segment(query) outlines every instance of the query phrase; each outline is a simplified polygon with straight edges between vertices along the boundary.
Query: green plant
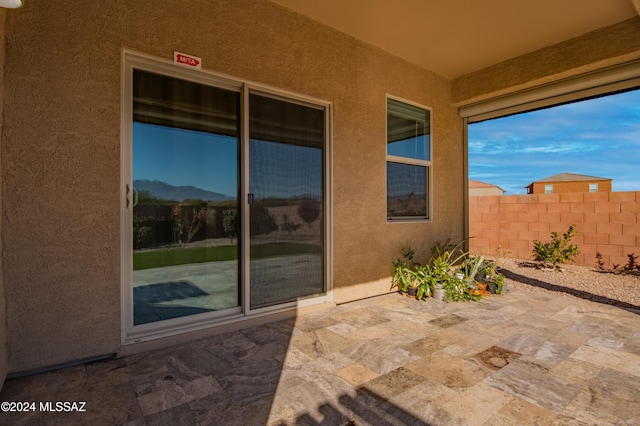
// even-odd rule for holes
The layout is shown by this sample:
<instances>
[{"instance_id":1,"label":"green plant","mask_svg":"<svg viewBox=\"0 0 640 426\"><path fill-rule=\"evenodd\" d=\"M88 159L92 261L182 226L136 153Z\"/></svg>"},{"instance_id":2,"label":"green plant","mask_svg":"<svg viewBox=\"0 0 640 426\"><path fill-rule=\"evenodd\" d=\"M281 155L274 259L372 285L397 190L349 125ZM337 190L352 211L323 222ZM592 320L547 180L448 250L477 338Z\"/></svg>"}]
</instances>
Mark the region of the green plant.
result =
<instances>
[{"instance_id":1,"label":"green plant","mask_svg":"<svg viewBox=\"0 0 640 426\"><path fill-rule=\"evenodd\" d=\"M407 292L409 288L416 287L416 298L420 299L432 296L433 287L441 286L445 291L445 301L479 300L469 292L470 284L473 285L473 277L481 273L487 268L488 262L484 256L478 256L472 259L462 262L469 254L459 249L465 240L455 244L443 243L438 242L431 250L431 257L427 263L422 265L414 261L415 251L408 246L401 249L402 257L393 261L394 273L391 284L391 288L397 288L402 292ZM454 273L457 266L466 272L466 277L462 279L457 278ZM469 281L467 277L472 277Z\"/></svg>"},{"instance_id":2,"label":"green plant","mask_svg":"<svg viewBox=\"0 0 640 426\"><path fill-rule=\"evenodd\" d=\"M562 234L561 238L558 232L551 232L552 241L544 243L537 240L534 241L534 245L533 256L535 261L539 262L542 266L557 269L559 264L563 264L568 261L573 261L575 257L580 252L576 244L569 244L571 238L577 234L575 230L575 225L571 225L566 233Z\"/></svg>"},{"instance_id":3,"label":"green plant","mask_svg":"<svg viewBox=\"0 0 640 426\"><path fill-rule=\"evenodd\" d=\"M451 270L467 256L467 253L459 249L464 242L464 239L455 245L450 244L448 239L443 245L439 241L431 250L431 257L429 263L432 266L434 275L438 278L445 279L443 278L451 276Z\"/></svg>"},{"instance_id":4,"label":"green plant","mask_svg":"<svg viewBox=\"0 0 640 426\"><path fill-rule=\"evenodd\" d=\"M486 258L482 255L467 259L464 263L464 267L465 279L468 285L472 286L474 281L477 280L484 279L485 259Z\"/></svg>"},{"instance_id":5,"label":"green plant","mask_svg":"<svg viewBox=\"0 0 640 426\"><path fill-rule=\"evenodd\" d=\"M431 265L435 283L442 285L445 291L445 301L479 300L469 293L469 277L473 277L482 265L484 260L484 256L477 257L478 260L464 260L469 254L460 249L465 239L454 245L447 240L444 244L438 243L432 248L431 252L432 256L429 263ZM455 270L462 271L465 276L462 280L455 276ZM458 269L455 267L462 263Z\"/></svg>"},{"instance_id":6,"label":"green plant","mask_svg":"<svg viewBox=\"0 0 640 426\"><path fill-rule=\"evenodd\" d=\"M454 276L449 276L440 282L445 290L445 301L461 301L470 300L474 297L468 292L469 288L467 281L459 279Z\"/></svg>"},{"instance_id":7,"label":"green plant","mask_svg":"<svg viewBox=\"0 0 640 426\"><path fill-rule=\"evenodd\" d=\"M397 287L400 292L407 292L409 287L417 287L419 283L416 281L414 273L417 265L413 260L415 253L415 251L409 247L405 247L401 248L402 258L395 259L392 263L394 268L394 273L392 280L391 289Z\"/></svg>"},{"instance_id":8,"label":"green plant","mask_svg":"<svg viewBox=\"0 0 640 426\"><path fill-rule=\"evenodd\" d=\"M225 232L230 238L232 243L234 237L238 236L239 226L239 222L238 211L235 207L230 209L225 209L223 212L223 228Z\"/></svg>"},{"instance_id":9,"label":"green plant","mask_svg":"<svg viewBox=\"0 0 640 426\"><path fill-rule=\"evenodd\" d=\"M432 296L432 287L436 282L435 278L432 273L432 268L428 264L423 266L417 265L413 274L416 282L418 282L416 297L419 300L423 298L430 297Z\"/></svg>"},{"instance_id":10,"label":"green plant","mask_svg":"<svg viewBox=\"0 0 640 426\"><path fill-rule=\"evenodd\" d=\"M134 249L142 248L148 244L151 239L151 236L153 229L154 224L157 222L157 218L154 216L143 216L133 215L133 221Z\"/></svg>"},{"instance_id":11,"label":"green plant","mask_svg":"<svg viewBox=\"0 0 640 426\"><path fill-rule=\"evenodd\" d=\"M500 273L497 273L493 280L493 281L496 285L496 294L502 294L504 290L504 275Z\"/></svg>"}]
</instances>

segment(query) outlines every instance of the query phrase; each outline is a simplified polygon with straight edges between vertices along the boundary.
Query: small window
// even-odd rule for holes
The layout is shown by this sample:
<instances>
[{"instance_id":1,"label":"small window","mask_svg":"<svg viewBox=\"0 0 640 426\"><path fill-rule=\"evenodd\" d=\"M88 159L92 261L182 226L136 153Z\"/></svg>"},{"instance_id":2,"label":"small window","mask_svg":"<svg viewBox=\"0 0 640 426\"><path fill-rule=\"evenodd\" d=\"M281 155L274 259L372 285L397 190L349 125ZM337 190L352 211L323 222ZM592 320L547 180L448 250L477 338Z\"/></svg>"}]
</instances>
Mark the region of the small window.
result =
<instances>
[{"instance_id":1,"label":"small window","mask_svg":"<svg viewBox=\"0 0 640 426\"><path fill-rule=\"evenodd\" d=\"M391 99L387 99L387 220L430 219L429 211L430 199L429 182L431 170L430 110Z\"/></svg>"},{"instance_id":2,"label":"small window","mask_svg":"<svg viewBox=\"0 0 640 426\"><path fill-rule=\"evenodd\" d=\"M590 183L589 186L589 192L598 192L598 183Z\"/></svg>"},{"instance_id":3,"label":"small window","mask_svg":"<svg viewBox=\"0 0 640 426\"><path fill-rule=\"evenodd\" d=\"M553 185L549 184L546 184L545 187L545 194L552 194L553 192Z\"/></svg>"}]
</instances>

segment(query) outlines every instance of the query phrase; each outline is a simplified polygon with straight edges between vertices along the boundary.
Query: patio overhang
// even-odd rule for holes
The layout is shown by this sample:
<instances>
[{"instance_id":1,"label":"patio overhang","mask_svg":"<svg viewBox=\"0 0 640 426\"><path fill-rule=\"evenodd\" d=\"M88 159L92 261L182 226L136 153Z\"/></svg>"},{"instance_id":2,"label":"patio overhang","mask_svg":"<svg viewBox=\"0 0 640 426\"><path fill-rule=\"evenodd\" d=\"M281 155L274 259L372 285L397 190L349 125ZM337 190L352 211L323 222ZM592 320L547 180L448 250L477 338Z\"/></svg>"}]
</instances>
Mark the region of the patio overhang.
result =
<instances>
[{"instance_id":1,"label":"patio overhang","mask_svg":"<svg viewBox=\"0 0 640 426\"><path fill-rule=\"evenodd\" d=\"M488 0L480 2L468 2L464 0L432 0L427 2L416 0L354 0L347 2L336 0L313 2L305 0L271 0L276 3L387 51L406 60L451 79L460 77L525 54L637 17L640 12L640 0L617 0L604 2L597 0L541 0L533 2L513 2L502 0Z\"/></svg>"}]
</instances>

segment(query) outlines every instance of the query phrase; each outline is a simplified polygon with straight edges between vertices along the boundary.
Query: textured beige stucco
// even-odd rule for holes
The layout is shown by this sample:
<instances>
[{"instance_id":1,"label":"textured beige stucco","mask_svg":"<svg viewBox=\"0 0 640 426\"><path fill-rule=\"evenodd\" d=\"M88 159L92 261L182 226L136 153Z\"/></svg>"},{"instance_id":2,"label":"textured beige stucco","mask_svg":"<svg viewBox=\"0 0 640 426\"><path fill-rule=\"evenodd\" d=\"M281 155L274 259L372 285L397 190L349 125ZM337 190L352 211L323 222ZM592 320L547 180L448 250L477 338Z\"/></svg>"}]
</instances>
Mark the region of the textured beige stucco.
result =
<instances>
[{"instance_id":1,"label":"textured beige stucco","mask_svg":"<svg viewBox=\"0 0 640 426\"><path fill-rule=\"evenodd\" d=\"M333 283L337 302L387 291L389 286L379 284L390 277L391 261L404 243L411 242L423 257L436 240L463 238L463 174L462 123L450 99L450 81L264 0L190 1L107 1L29 2L6 18L5 129L2 139L4 213L3 232L10 371L20 371L120 351L120 80L122 47L169 59L174 49L201 57L207 69L333 102ZM387 224L385 206L385 97L386 93L433 108L433 222Z\"/></svg>"},{"instance_id":2,"label":"textured beige stucco","mask_svg":"<svg viewBox=\"0 0 640 426\"><path fill-rule=\"evenodd\" d=\"M2 237L0 233L0 388L6 376L8 371L7 340L6 313L6 302L4 288L2 261ZM4 64L4 53L5 11L0 8L0 64ZM2 139L2 126L4 90L4 66L0 70L0 147ZM0 211L2 211L2 197L0 193ZM0 174L0 189L2 186L2 177ZM0 213L0 230L2 223L2 216ZM1 157L1 148L0 151L0 164L2 164Z\"/></svg>"},{"instance_id":3,"label":"textured beige stucco","mask_svg":"<svg viewBox=\"0 0 640 426\"><path fill-rule=\"evenodd\" d=\"M576 38L517 57L455 79L452 84L452 98L454 103L460 105L483 100L508 93L617 64L640 58L640 16L612 26L597 30Z\"/></svg>"}]
</instances>

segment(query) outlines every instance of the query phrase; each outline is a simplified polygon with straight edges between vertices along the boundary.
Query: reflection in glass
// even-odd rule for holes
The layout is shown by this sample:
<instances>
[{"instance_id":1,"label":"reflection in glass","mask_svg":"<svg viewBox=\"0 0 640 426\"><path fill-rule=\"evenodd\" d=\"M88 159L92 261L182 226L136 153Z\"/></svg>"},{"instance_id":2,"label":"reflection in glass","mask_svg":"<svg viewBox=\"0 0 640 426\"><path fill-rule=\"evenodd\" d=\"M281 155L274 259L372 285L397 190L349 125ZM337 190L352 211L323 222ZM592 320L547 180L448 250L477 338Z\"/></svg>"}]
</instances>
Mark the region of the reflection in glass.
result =
<instances>
[{"instance_id":1,"label":"reflection in glass","mask_svg":"<svg viewBox=\"0 0 640 426\"><path fill-rule=\"evenodd\" d=\"M239 306L238 252L239 210L238 200L239 94L233 92L134 69L133 90L133 212L133 285L134 325L148 323Z\"/></svg>"},{"instance_id":2,"label":"reflection in glass","mask_svg":"<svg viewBox=\"0 0 640 426\"><path fill-rule=\"evenodd\" d=\"M257 308L324 294L323 167L324 127L324 110L262 96L251 93L250 97L249 188L255 199L250 208L250 308Z\"/></svg>"},{"instance_id":3,"label":"reflection in glass","mask_svg":"<svg viewBox=\"0 0 640 426\"><path fill-rule=\"evenodd\" d=\"M387 214L389 218L398 217L426 217L427 213L426 192L427 194L427 167L393 162L387 162Z\"/></svg>"},{"instance_id":4,"label":"reflection in glass","mask_svg":"<svg viewBox=\"0 0 640 426\"><path fill-rule=\"evenodd\" d=\"M430 111L390 99L388 99L387 110L387 119L388 137L387 154L391 155L424 160L430 160Z\"/></svg>"}]
</instances>

